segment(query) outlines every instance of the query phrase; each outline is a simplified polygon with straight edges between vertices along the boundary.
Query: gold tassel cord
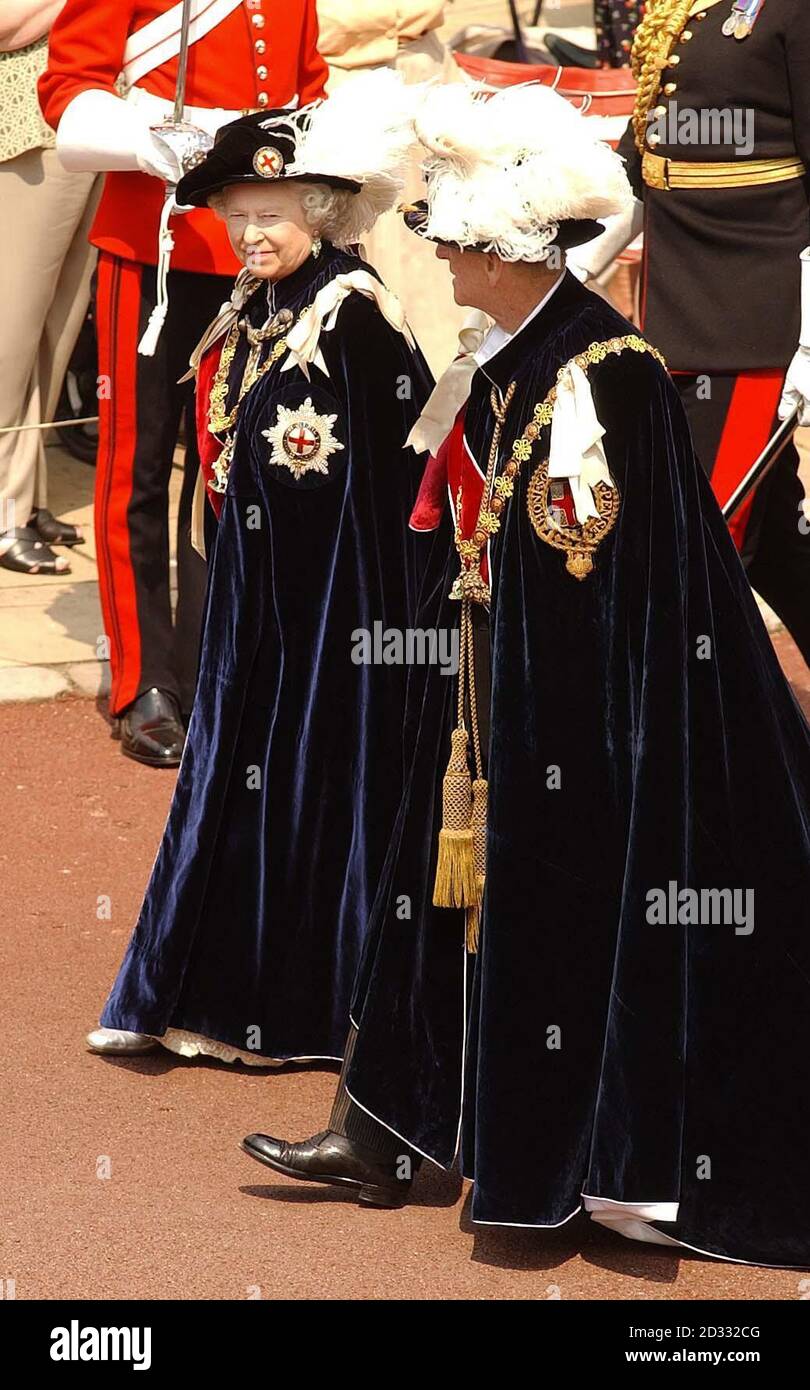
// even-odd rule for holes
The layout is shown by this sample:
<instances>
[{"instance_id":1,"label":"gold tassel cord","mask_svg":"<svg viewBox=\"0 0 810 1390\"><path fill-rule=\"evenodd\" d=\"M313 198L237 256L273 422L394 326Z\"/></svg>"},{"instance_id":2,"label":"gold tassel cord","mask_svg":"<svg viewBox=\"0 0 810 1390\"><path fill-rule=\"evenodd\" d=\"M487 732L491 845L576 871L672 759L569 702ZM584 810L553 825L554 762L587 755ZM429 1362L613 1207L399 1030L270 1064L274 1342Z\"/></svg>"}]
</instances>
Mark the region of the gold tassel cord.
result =
<instances>
[{"instance_id":1,"label":"gold tassel cord","mask_svg":"<svg viewBox=\"0 0 810 1390\"><path fill-rule=\"evenodd\" d=\"M472 786L472 810L473 852L476 880L476 901L467 908L466 917L467 950L472 954L477 953L480 933L481 909L485 885L488 796L488 784L483 774L483 764L480 742L473 637L472 611L468 603L466 613L467 635L467 670L474 763L476 776Z\"/></svg>"},{"instance_id":2,"label":"gold tassel cord","mask_svg":"<svg viewBox=\"0 0 810 1390\"><path fill-rule=\"evenodd\" d=\"M466 602L462 603L456 726L451 735L451 752L443 783L443 820L439 835L437 865L434 885L433 904L439 907L465 907L474 901L476 891L472 823L472 781L469 766L469 740L464 719L465 672L468 656L468 627L465 621Z\"/></svg>"},{"instance_id":3,"label":"gold tassel cord","mask_svg":"<svg viewBox=\"0 0 810 1390\"><path fill-rule=\"evenodd\" d=\"M638 83L632 120L637 148L641 152L645 150L648 116L657 100L661 87L661 76L673 50L686 26L693 0L658 0L648 5L646 14L637 30L631 54L631 66Z\"/></svg>"},{"instance_id":4,"label":"gold tassel cord","mask_svg":"<svg viewBox=\"0 0 810 1390\"><path fill-rule=\"evenodd\" d=\"M443 823L439 835L438 858L433 900L435 906L465 908L466 948L472 953L477 952L485 871L487 784L484 778L478 725L471 603L488 599L488 590L481 577L480 560L486 537L481 530L481 517L488 515L502 430L515 388L514 381L502 398L495 388L491 394L491 405L496 423L491 445L477 528L472 543L462 539L460 526L461 496L458 501L456 543L462 563L462 577L470 581L453 592L461 598L457 725L451 736L451 754L443 785ZM469 698L472 751L476 776L474 796L470 765L470 742L465 723L465 699Z\"/></svg>"},{"instance_id":5,"label":"gold tassel cord","mask_svg":"<svg viewBox=\"0 0 810 1390\"><path fill-rule=\"evenodd\" d=\"M454 729L451 738L451 754L443 782L443 823L439 835L438 856L433 901L436 907L466 907L475 901L476 885L472 821L472 783L468 762L469 741L466 729L462 726Z\"/></svg>"},{"instance_id":6,"label":"gold tassel cord","mask_svg":"<svg viewBox=\"0 0 810 1390\"><path fill-rule=\"evenodd\" d=\"M473 852L476 881L476 902L466 909L466 927L467 951L473 954L477 953L479 942L481 907L484 891L486 868L487 816L488 808L488 781L482 777L477 777L472 786L473 803L472 815Z\"/></svg>"}]
</instances>

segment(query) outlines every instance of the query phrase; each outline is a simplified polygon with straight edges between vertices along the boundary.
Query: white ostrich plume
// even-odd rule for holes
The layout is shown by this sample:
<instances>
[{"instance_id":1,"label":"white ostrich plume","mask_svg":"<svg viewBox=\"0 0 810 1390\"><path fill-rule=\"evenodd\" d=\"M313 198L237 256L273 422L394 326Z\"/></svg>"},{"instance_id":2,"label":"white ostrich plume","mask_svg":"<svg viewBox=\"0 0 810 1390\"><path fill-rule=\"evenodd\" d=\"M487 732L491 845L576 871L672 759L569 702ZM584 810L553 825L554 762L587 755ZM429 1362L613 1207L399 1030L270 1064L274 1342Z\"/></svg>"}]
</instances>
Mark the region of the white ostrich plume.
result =
<instances>
[{"instance_id":1,"label":"white ostrich plume","mask_svg":"<svg viewBox=\"0 0 810 1390\"><path fill-rule=\"evenodd\" d=\"M347 196L341 222L341 243L352 243L371 228L380 215L395 205L404 187L402 175L408 150L414 144L413 121L416 88L407 88L398 74L388 68L360 74L346 81L332 97L281 117L271 118L264 124L269 130L276 123L296 132L296 158L287 168L287 175L333 176L354 180L362 185L359 192Z\"/></svg>"},{"instance_id":2,"label":"white ostrich plume","mask_svg":"<svg viewBox=\"0 0 810 1390\"><path fill-rule=\"evenodd\" d=\"M589 122L569 102L541 84L525 83L488 95L481 87L459 84L432 87L422 95L415 116L415 132L427 152L423 165L427 183L428 218L423 232L439 240L491 250L507 261L543 261L561 221L572 219L599 219L623 210L632 196L621 158L589 128Z\"/></svg>"}]
</instances>

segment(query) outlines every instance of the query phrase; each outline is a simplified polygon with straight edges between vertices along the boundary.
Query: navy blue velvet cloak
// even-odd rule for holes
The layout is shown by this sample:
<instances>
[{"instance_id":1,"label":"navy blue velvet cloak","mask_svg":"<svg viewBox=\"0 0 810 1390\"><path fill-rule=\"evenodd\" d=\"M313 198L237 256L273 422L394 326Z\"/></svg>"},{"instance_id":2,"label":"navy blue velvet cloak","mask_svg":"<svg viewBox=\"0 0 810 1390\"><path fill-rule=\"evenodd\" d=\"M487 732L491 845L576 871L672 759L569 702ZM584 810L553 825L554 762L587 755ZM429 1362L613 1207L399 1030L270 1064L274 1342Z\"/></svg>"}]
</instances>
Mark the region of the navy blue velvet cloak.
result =
<instances>
[{"instance_id":1,"label":"navy blue velvet cloak","mask_svg":"<svg viewBox=\"0 0 810 1390\"><path fill-rule=\"evenodd\" d=\"M563 555L538 538L527 515L527 484L540 458L525 463L492 549L488 860L479 954L466 957L463 912L432 907L442 784L455 712L453 692L435 670L414 674L407 719L410 772L372 919L352 1013L360 1030L347 1087L360 1105L439 1165L450 1166L460 1146L463 1173L474 1180L474 1221L552 1227L575 1215L586 1195L627 1203L674 1204L662 1231L697 1249L746 1261L793 1265L810 1264L810 1190L807 1155L810 1084L810 736L773 651L725 525L695 456L677 392L654 357L627 351L589 369L608 462L622 499L617 524L596 552L595 571L580 583L566 572ZM472 453L485 467L492 430L490 384L518 383L503 435L502 461L553 384L559 367L590 344L631 331L619 314L568 276L541 312L474 377L465 426ZM752 890L754 927L650 923L648 893L682 888ZM457 624L459 606L447 596L459 564L446 514L424 580L419 623L425 626ZM402 895L411 897L411 920L402 920Z\"/></svg>"},{"instance_id":2,"label":"navy blue velvet cloak","mask_svg":"<svg viewBox=\"0 0 810 1390\"><path fill-rule=\"evenodd\" d=\"M179 1029L269 1058L341 1057L363 935L403 786L402 728L406 671L402 666L355 664L355 630L412 625L424 539L407 529L421 466L403 444L432 384L424 361L367 297L353 291L319 341L329 375L313 365L308 381L299 367L281 372L282 359L260 379L243 404L227 489L212 551L197 693L172 806L137 925L101 1021L105 1025L160 1036ZM322 255L274 286L274 307L298 315L334 275L370 267L324 243ZM325 472L310 469L297 476L280 445L279 420L293 421L288 441L307 437L309 401L324 439L328 423L338 445L325 460ZM252 323L260 326L269 311L263 286L247 305ZM243 340L235 359L239 367L247 351Z\"/></svg>"}]
</instances>

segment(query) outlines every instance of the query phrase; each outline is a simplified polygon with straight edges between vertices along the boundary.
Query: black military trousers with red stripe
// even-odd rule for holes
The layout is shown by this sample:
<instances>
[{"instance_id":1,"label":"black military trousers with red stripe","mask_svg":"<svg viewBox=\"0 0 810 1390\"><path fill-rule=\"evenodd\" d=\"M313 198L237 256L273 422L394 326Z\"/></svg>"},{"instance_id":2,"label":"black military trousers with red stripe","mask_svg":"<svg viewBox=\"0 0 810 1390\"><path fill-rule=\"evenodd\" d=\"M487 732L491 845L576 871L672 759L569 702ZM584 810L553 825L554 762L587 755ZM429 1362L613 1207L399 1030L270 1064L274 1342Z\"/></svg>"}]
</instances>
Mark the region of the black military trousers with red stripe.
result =
<instances>
[{"instance_id":1,"label":"black military trousers with red stripe","mask_svg":"<svg viewBox=\"0 0 810 1390\"><path fill-rule=\"evenodd\" d=\"M96 314L99 360L99 444L95 496L95 525L101 605L111 664L111 713L120 714L142 693L154 686L173 694L187 716L193 698L207 567L190 543L191 502L199 464L194 417L193 383L177 384L188 369L189 354L231 290L231 278L179 271L169 272L169 312L154 358L140 356L136 349L156 300L156 269L101 252L96 279ZM172 615L169 544L169 486L180 423L185 414L186 446L177 531L177 605Z\"/></svg>"},{"instance_id":2,"label":"black military trousers with red stripe","mask_svg":"<svg viewBox=\"0 0 810 1390\"><path fill-rule=\"evenodd\" d=\"M752 586L783 621L810 666L810 527L801 508L804 492L798 473L800 456L792 443L732 520L729 526ZM714 493L722 507L778 427L777 410L785 376L784 368L725 374L672 374L686 409L698 457L711 480Z\"/></svg>"}]
</instances>

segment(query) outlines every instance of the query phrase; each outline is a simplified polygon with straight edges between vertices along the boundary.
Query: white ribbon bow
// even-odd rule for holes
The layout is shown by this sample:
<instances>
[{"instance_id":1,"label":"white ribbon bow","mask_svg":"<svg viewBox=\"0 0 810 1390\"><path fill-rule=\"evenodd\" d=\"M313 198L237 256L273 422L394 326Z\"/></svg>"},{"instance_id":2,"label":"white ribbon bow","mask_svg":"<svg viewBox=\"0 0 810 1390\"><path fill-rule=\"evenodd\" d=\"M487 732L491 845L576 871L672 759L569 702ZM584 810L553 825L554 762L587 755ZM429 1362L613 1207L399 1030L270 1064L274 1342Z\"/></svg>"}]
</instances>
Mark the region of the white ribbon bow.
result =
<instances>
[{"instance_id":1,"label":"white ribbon bow","mask_svg":"<svg viewBox=\"0 0 810 1390\"><path fill-rule=\"evenodd\" d=\"M450 432L459 411L469 397L472 378L477 368L476 355L493 322L482 311L474 310L467 318L458 335L459 350L457 356L439 379L408 436L405 447L411 447L418 453L427 452L434 456Z\"/></svg>"},{"instance_id":2,"label":"white ribbon bow","mask_svg":"<svg viewBox=\"0 0 810 1390\"><path fill-rule=\"evenodd\" d=\"M552 416L549 461L549 479L566 479L572 493L577 522L581 525L599 513L594 501L593 488L600 482L613 487L602 442L605 431L597 416L587 375L574 361L567 363L558 381L557 393Z\"/></svg>"},{"instance_id":3,"label":"white ribbon bow","mask_svg":"<svg viewBox=\"0 0 810 1390\"><path fill-rule=\"evenodd\" d=\"M319 347L320 333L333 329L341 305L349 294L356 291L375 302L388 323L403 335L411 348L416 345L400 301L367 271L358 270L336 276L320 290L307 311L285 337L289 351L280 370L286 371L297 364L309 381L309 364L313 363L328 376L328 371Z\"/></svg>"}]
</instances>

